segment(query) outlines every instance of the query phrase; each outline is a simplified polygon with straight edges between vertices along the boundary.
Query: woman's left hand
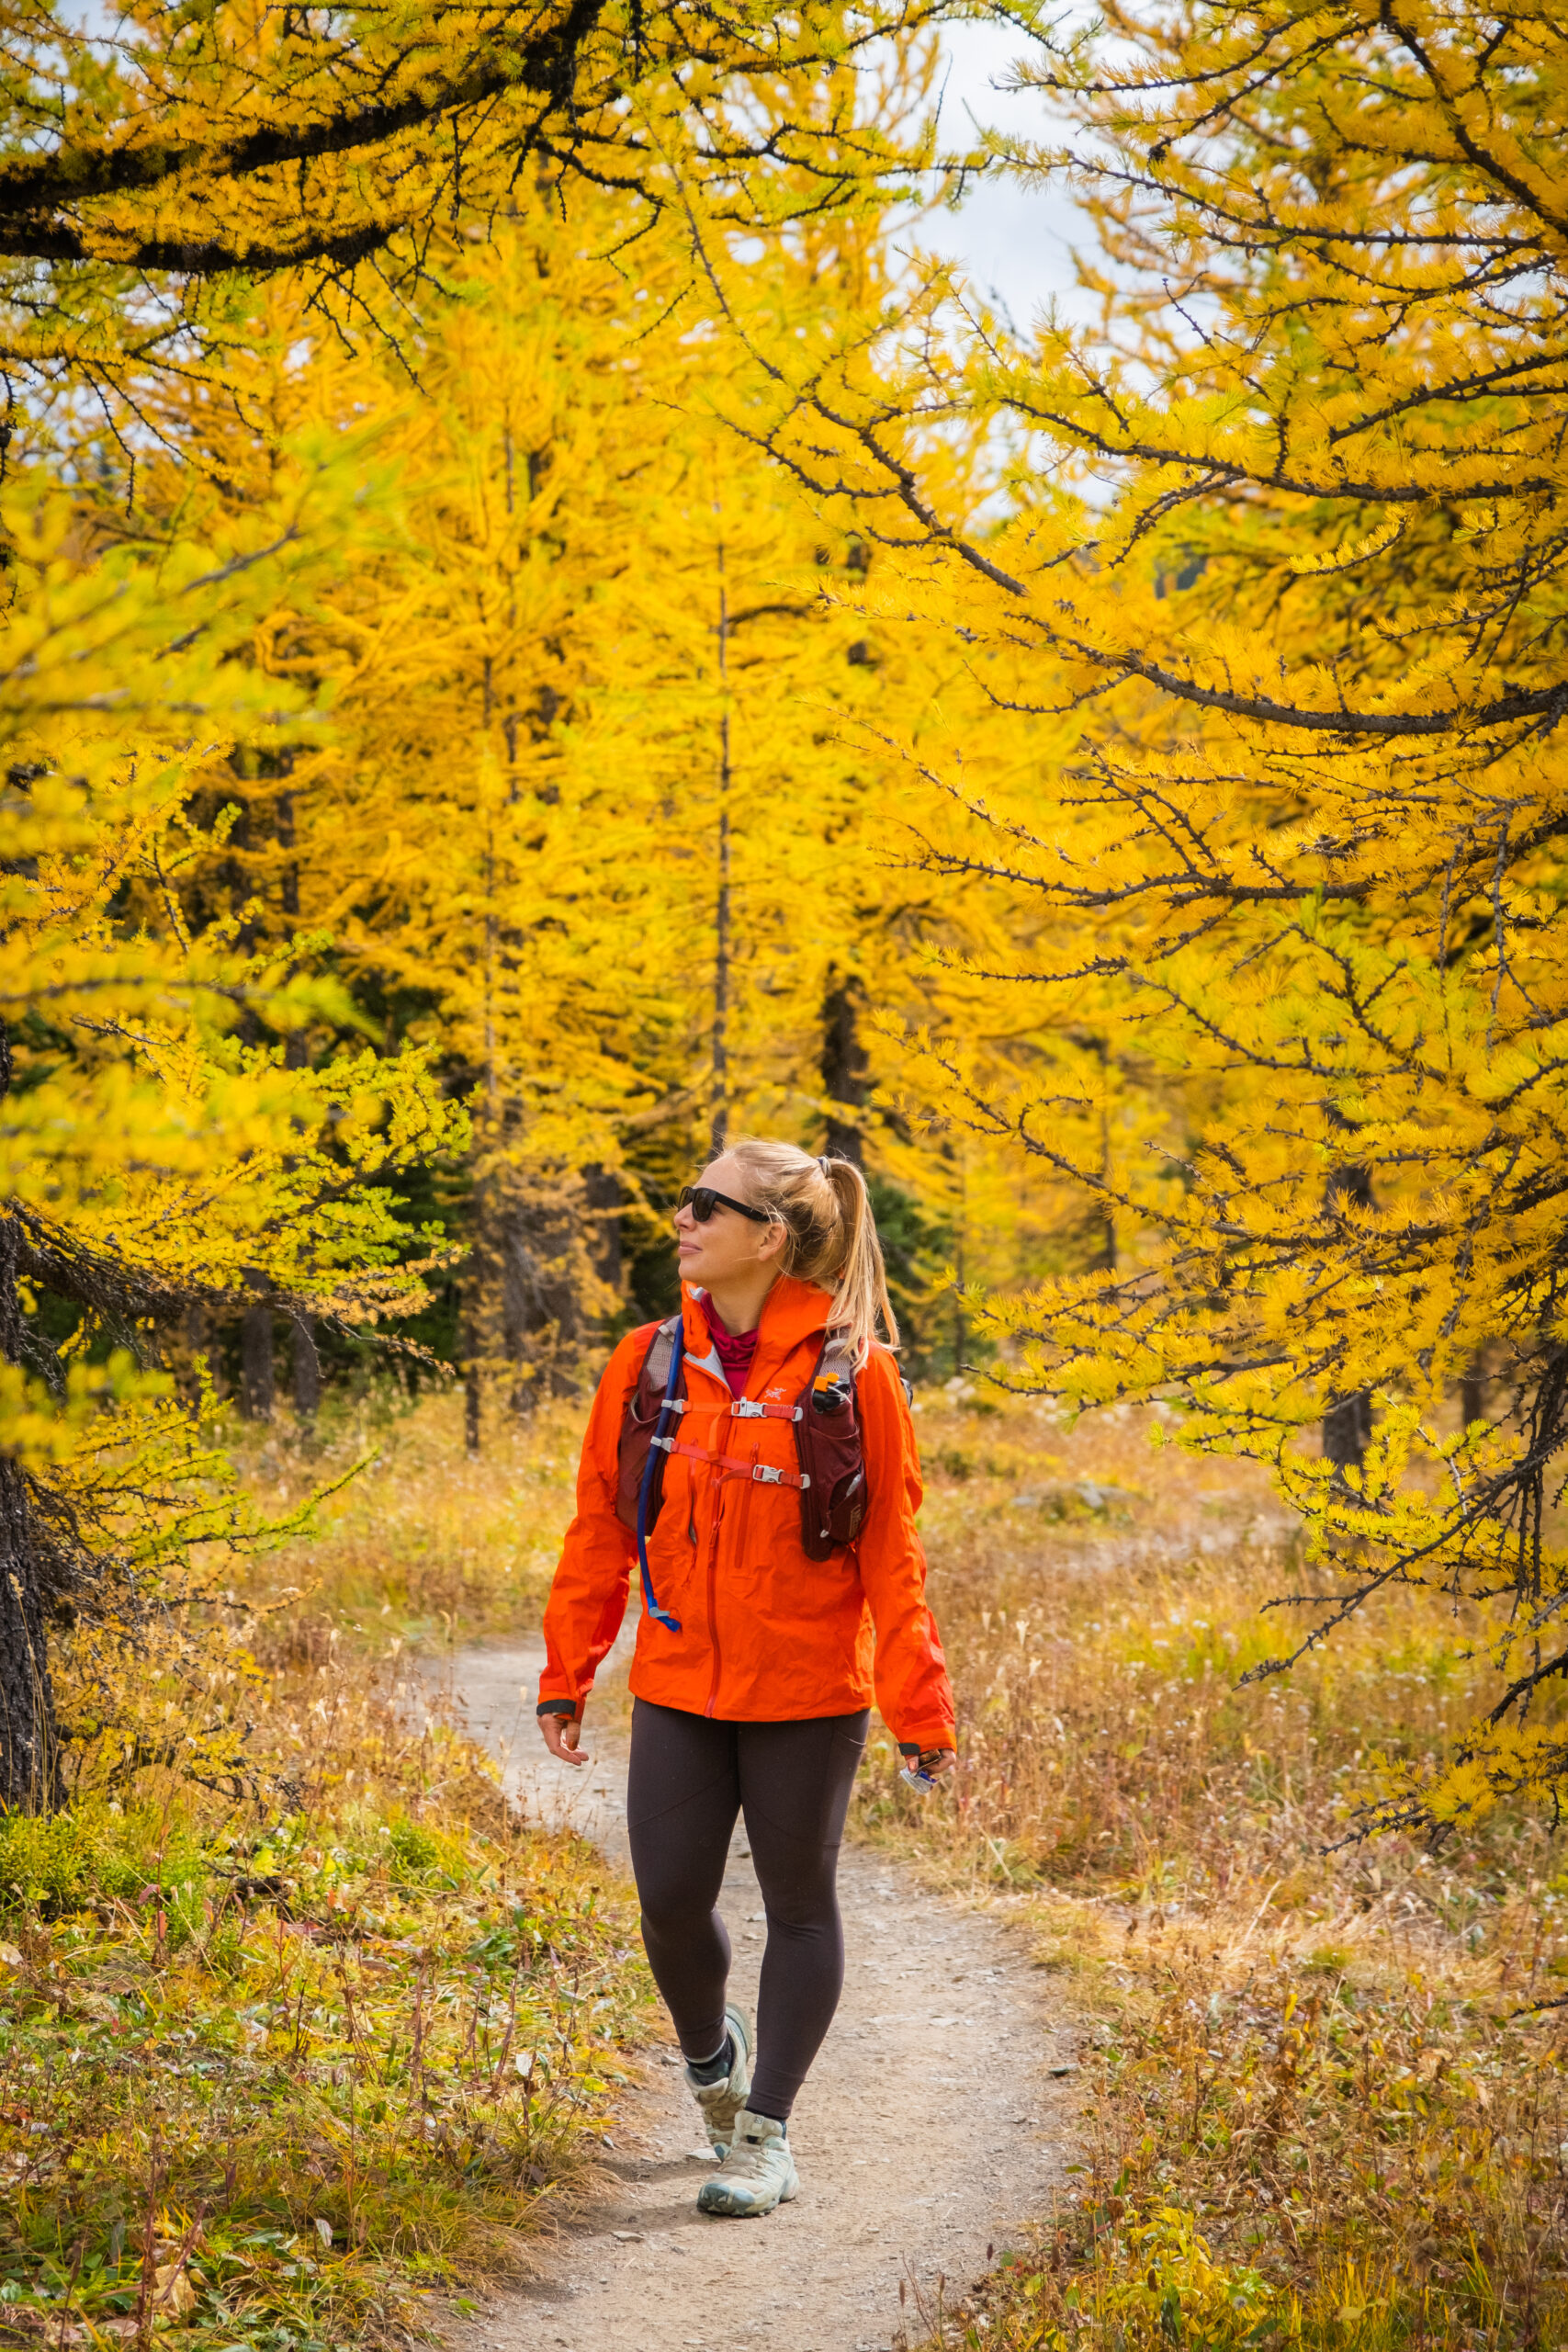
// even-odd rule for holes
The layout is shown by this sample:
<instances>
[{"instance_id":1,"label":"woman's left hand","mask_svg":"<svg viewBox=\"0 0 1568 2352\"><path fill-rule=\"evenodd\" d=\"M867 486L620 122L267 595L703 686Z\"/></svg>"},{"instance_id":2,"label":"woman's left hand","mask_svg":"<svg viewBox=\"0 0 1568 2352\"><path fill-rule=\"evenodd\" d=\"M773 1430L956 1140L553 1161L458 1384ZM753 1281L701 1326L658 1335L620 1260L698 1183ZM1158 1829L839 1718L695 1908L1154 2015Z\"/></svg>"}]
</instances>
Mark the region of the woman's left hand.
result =
<instances>
[{"instance_id":1,"label":"woman's left hand","mask_svg":"<svg viewBox=\"0 0 1568 2352\"><path fill-rule=\"evenodd\" d=\"M950 1748L936 1748L921 1752L917 1756L904 1752L902 1758L903 1769L917 1772L933 1783L953 1770L956 1764L956 1752Z\"/></svg>"}]
</instances>

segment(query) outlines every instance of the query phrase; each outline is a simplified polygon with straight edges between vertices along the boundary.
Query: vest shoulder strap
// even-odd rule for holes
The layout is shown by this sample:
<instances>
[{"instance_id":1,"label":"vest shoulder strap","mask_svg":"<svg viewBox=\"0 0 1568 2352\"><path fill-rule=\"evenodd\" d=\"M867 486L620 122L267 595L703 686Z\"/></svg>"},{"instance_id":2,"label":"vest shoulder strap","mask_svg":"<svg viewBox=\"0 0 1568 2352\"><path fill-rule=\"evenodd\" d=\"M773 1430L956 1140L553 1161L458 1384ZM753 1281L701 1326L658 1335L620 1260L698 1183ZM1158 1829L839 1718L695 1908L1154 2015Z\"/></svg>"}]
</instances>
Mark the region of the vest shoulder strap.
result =
<instances>
[{"instance_id":1,"label":"vest shoulder strap","mask_svg":"<svg viewBox=\"0 0 1568 2352\"><path fill-rule=\"evenodd\" d=\"M669 1378L676 1334L681 1329L682 1316L678 1311L657 1327L643 1363L639 1377L639 1390L651 1393L656 1399L662 1400Z\"/></svg>"}]
</instances>

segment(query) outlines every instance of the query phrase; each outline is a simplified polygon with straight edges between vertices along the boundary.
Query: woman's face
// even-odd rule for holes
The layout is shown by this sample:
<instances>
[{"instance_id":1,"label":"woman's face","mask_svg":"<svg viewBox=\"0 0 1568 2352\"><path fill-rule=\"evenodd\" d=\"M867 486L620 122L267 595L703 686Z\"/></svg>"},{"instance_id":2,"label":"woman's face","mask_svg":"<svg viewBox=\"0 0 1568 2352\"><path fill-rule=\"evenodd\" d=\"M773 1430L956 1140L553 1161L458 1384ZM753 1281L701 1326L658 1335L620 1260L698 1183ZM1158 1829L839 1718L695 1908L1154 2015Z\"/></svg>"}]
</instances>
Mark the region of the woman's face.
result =
<instances>
[{"instance_id":1,"label":"woman's face","mask_svg":"<svg viewBox=\"0 0 1568 2352\"><path fill-rule=\"evenodd\" d=\"M689 1205L675 1212L679 1269L683 1281L706 1290L754 1275L763 1267L774 1271L785 1239L785 1227L777 1220L763 1225L719 1204L706 1222L698 1225ZM708 1187L742 1202L750 1202L752 1193L740 1166L728 1155L722 1155L708 1164L696 1180L697 1187Z\"/></svg>"}]
</instances>

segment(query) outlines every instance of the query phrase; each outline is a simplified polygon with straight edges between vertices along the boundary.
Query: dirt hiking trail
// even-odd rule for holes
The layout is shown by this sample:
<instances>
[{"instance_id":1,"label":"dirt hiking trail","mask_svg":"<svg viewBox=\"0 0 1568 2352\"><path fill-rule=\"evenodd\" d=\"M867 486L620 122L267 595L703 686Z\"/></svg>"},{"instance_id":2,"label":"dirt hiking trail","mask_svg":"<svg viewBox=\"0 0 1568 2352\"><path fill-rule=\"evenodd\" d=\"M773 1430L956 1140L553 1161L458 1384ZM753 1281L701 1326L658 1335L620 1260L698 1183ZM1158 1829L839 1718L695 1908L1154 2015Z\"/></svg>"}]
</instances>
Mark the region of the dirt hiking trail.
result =
<instances>
[{"instance_id":1,"label":"dirt hiking trail","mask_svg":"<svg viewBox=\"0 0 1568 2352\"><path fill-rule=\"evenodd\" d=\"M931 2307L943 2278L950 2301L979 2275L1019 2222L1048 2211L1077 2123L1075 2087L1073 2041L1021 1938L997 1920L950 1905L876 1853L847 1845L840 1871L849 1961L842 2005L790 2122L802 2186L798 2199L759 2221L701 2216L694 2201L709 2158L671 2041L618 2102L608 2191L579 2223L538 2245L539 2278L504 2290L444 2333L456 2352L704 2352L765 2340L779 2352L864 2352L889 2346L902 2324L918 2339L914 2288ZM625 1830L626 1738L590 1723L593 1764L580 1770L553 1761L537 1740L532 1705L542 1653L533 1646L461 1652L443 1672L464 1700L469 1730L504 1762L506 1783L536 1819L575 1826L630 1873ZM731 1993L753 2008L764 1926L742 1824L732 1846L721 1905L736 1950ZM911 2295L901 2314L900 2279Z\"/></svg>"}]
</instances>

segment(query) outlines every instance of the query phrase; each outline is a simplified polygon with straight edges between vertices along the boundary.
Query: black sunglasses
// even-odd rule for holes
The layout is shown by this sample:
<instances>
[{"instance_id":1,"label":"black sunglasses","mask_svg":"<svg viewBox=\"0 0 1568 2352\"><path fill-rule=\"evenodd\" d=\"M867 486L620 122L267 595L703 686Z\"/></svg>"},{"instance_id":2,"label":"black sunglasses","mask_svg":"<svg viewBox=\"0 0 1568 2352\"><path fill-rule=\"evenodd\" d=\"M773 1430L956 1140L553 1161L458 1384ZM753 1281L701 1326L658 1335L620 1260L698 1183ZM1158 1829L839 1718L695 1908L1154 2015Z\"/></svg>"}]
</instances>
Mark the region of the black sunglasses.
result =
<instances>
[{"instance_id":1,"label":"black sunglasses","mask_svg":"<svg viewBox=\"0 0 1568 2352\"><path fill-rule=\"evenodd\" d=\"M753 1221L766 1223L773 1222L773 1213L755 1208L707 1186L682 1188L676 1205L677 1210L690 1206L695 1224L706 1224L717 1207L728 1208Z\"/></svg>"}]
</instances>

